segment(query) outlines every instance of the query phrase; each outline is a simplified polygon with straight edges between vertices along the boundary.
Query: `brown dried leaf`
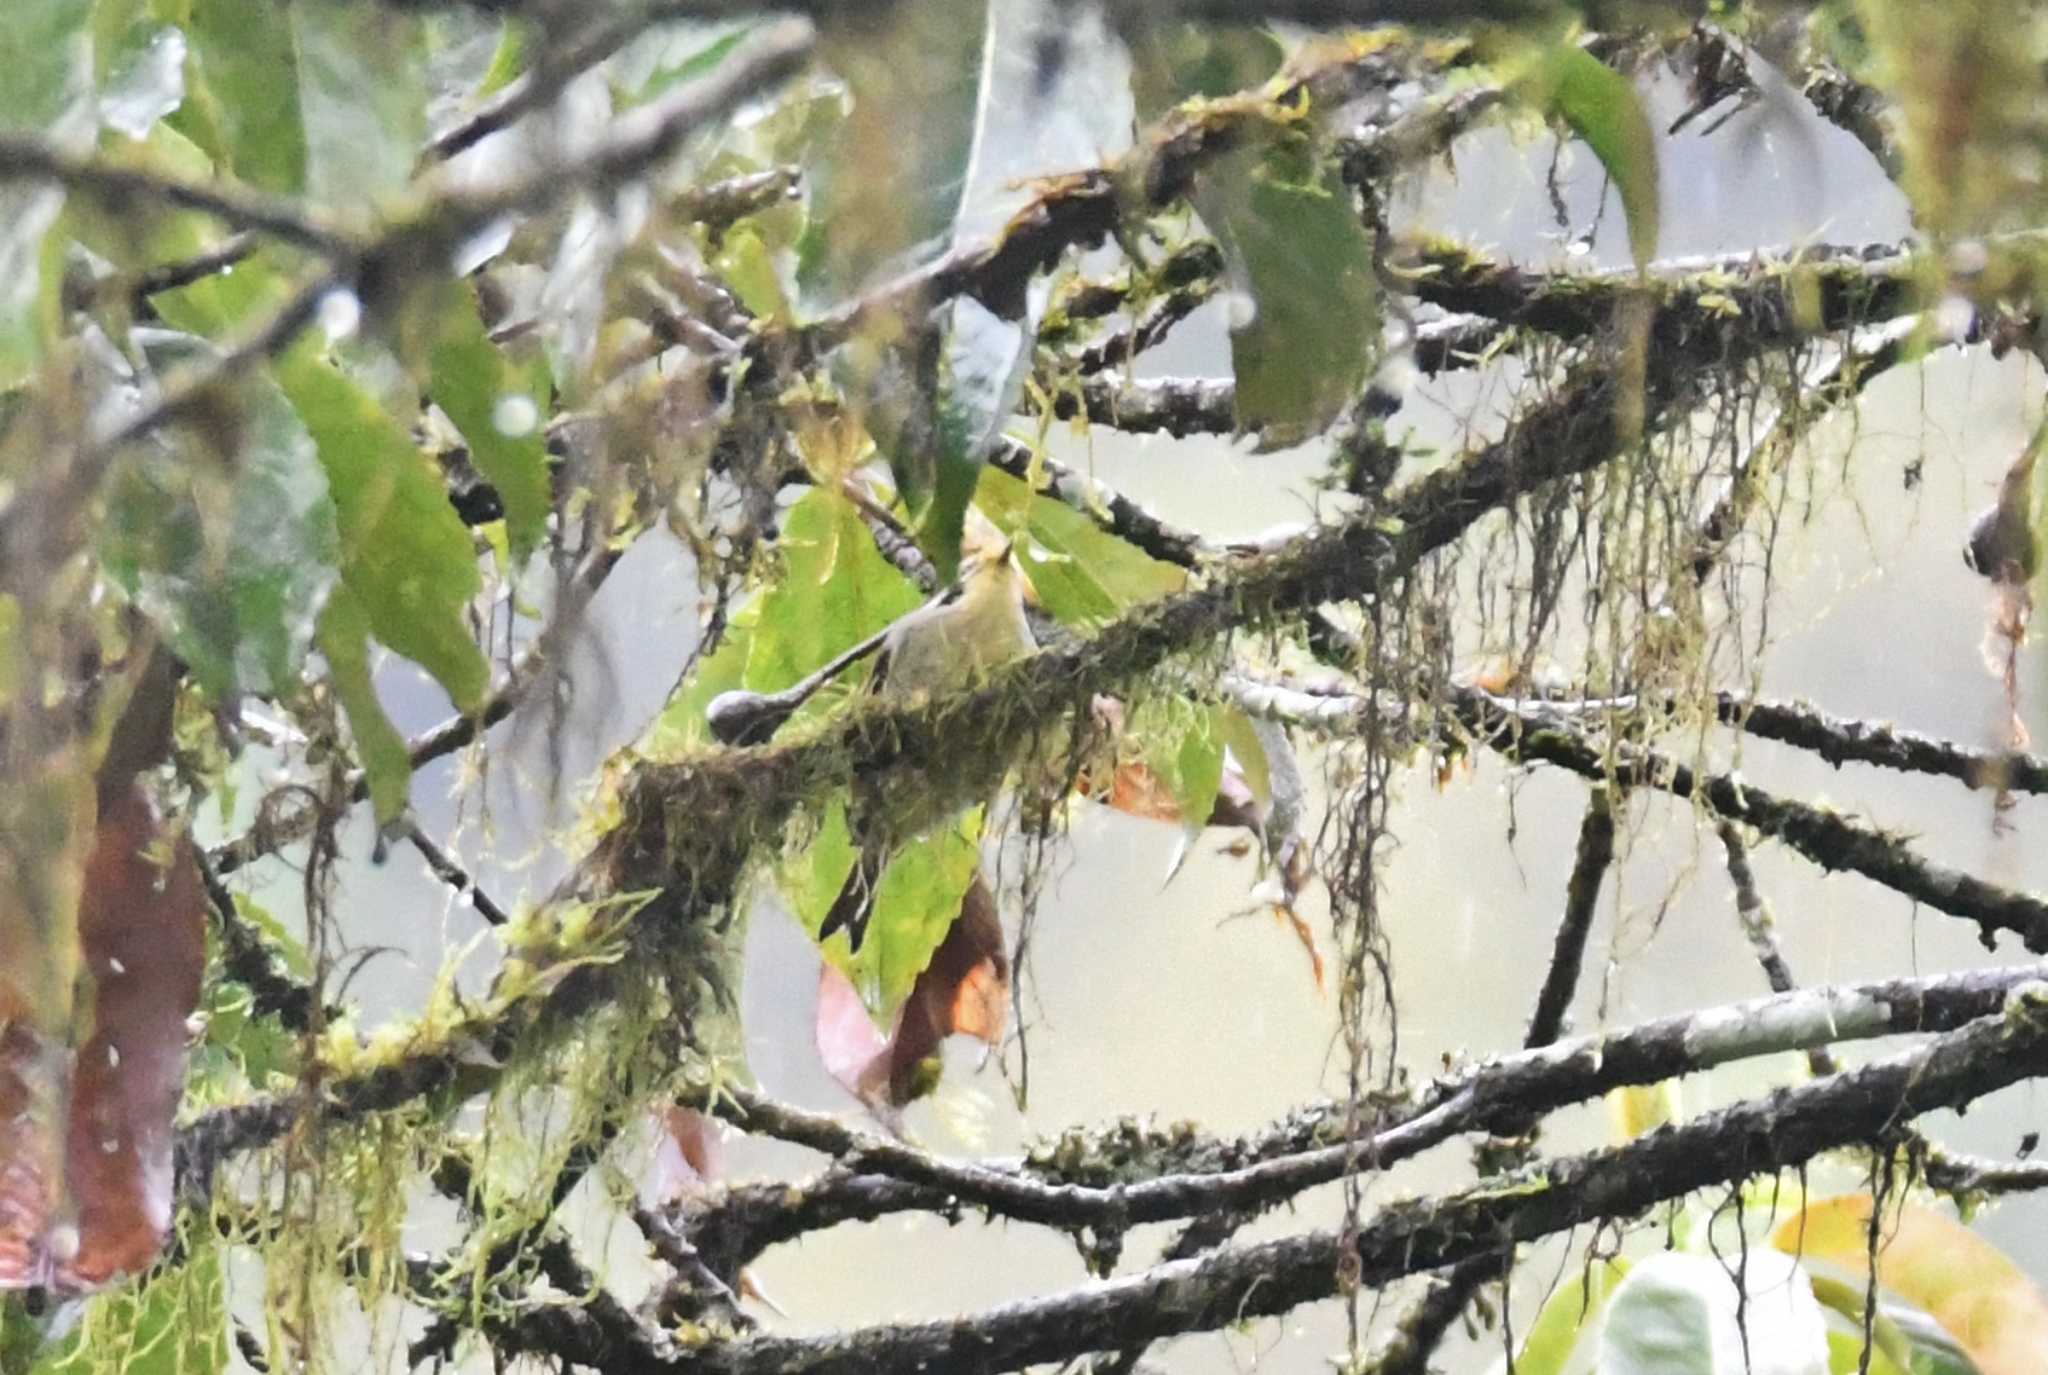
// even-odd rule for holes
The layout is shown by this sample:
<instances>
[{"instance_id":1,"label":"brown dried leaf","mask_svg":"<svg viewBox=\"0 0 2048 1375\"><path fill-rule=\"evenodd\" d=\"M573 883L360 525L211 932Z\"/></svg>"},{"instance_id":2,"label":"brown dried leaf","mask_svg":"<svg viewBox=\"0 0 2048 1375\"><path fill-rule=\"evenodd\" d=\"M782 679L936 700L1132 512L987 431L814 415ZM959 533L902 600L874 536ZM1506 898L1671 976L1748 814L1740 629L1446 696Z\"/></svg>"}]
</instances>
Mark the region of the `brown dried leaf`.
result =
<instances>
[{"instance_id":1,"label":"brown dried leaf","mask_svg":"<svg viewBox=\"0 0 2048 1375\"><path fill-rule=\"evenodd\" d=\"M61 1294L85 1294L151 1263L167 1237L171 1220L173 1120L182 1090L187 1020L198 1003L204 960L204 898L188 838L168 833L140 785L102 789L99 823L85 871L76 924L88 997L80 998L73 1027L74 1056L14 1021L0 1035L0 1262L0 1288L50 1288Z\"/></svg>"}]
</instances>

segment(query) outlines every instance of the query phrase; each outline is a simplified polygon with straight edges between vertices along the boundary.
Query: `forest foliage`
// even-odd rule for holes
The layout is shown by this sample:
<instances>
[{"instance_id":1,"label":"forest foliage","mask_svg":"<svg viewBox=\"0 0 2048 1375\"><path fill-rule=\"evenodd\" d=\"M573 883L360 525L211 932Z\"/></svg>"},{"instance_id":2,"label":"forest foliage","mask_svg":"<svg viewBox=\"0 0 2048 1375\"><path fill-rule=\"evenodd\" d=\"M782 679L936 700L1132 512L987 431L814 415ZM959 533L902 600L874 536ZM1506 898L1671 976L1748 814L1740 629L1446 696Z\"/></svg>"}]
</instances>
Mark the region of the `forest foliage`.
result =
<instances>
[{"instance_id":1,"label":"forest foliage","mask_svg":"<svg viewBox=\"0 0 2048 1375\"><path fill-rule=\"evenodd\" d=\"M1784 966L1746 854L1762 840L2042 954L2048 899L1938 862L1853 814L1744 780L1710 738L1723 731L2019 797L2048 789L2020 722L2018 675L2037 566L2031 445L1970 548L1993 593L2012 735L1987 751L1750 696L1772 590L1769 551L1816 425L1941 348L2041 352L2043 19L1991 2L1674 6L893 0L893 4L344 0L13 0L0 34L0 1281L0 1370L340 1368L343 1314L371 1314L395 1368L475 1355L631 1370L1137 1369L1152 1342L1344 1299L1354 1370L1419 1371L1466 1314L1520 1375L1659 1371L2020 1375L2048 1348L2048 1298L1966 1219L2048 1174L1946 1151L1916 1123L2048 1069L2048 994L2027 962L1801 992ZM1233 845L1340 1020L1339 1094L1242 1139L1139 1121L1079 1125L1017 1160L954 1159L903 1134L903 1110L935 1088L948 1036L1016 1048L1036 907L1076 809L1101 805ZM1394 1075L1383 869L1405 790L1450 785L1476 754L1581 776L1587 805L1556 946L1522 1047L1448 1047L1432 1081ZM481 772L519 719L547 724L594 596L653 531L687 548L700 586L701 646L645 734L570 789L569 877L537 901L501 907L415 817L415 770L461 750ZM1724 856L1772 998L1571 1038L1565 1017L1628 805L1676 796ZM747 1269L771 1245L896 1212L971 1213L1073 1235L1093 1283L947 1322L781 1335ZM1911 197L1911 238L1681 264L1660 259L1660 146L1772 101L1843 128ZM1624 224L1626 267L1554 266L1395 226L1401 192L1491 128L1593 158ZM492 967L387 1025L359 1026L349 990L364 954L333 888L342 826L358 807L477 910ZM1098 428L1328 454L1315 521L1235 544L1175 525L1053 455L1051 437ZM772 893L820 940L817 1053L862 1109L839 1119L775 1103L751 1085L737 1008L748 911ZM1127 56L1123 152L991 189L989 112L1062 89L1093 44ZM1505 422L1441 452L1409 442L1400 419L1425 380L1468 371L1517 379ZM561 1210L591 1180L663 1277L632 1307L570 1239ZM1798 1050L1812 1073L1772 1094L1687 1118L1669 1085L1714 1064ZM1473 1148L1468 1187L1369 1207L1359 1180L1454 1137ZM1216 301L1229 334L1228 377L1144 378L1134 361ZM1493 1301L1523 1245L1591 1223L1598 1236L1529 1316ZM805 1181L722 1179L718 1119L828 1156ZM1608 1094L1623 1125L1603 1152L1549 1154L1541 1119ZM1319 1185L1343 1189L1344 1225L1247 1242L1237 1232ZM450 718L410 738L391 719L388 674L403 659L439 684ZM278 863L303 876L305 926L279 921L241 880ZM964 611L998 577L1029 644L990 645ZM1852 1162L1866 1190L1807 1197L1810 1162ZM423 1195L457 1218L436 1253L412 1249ZM1180 1225L1157 1258L1122 1254L1133 1226ZM957 670L910 681L924 625ZM1676 81L1686 114L1659 128L1645 91ZM828 929L850 883L873 910L847 934ZM1885 1056L1844 1064L1832 1045L1902 1035ZM203 838L253 788L253 824Z\"/></svg>"}]
</instances>

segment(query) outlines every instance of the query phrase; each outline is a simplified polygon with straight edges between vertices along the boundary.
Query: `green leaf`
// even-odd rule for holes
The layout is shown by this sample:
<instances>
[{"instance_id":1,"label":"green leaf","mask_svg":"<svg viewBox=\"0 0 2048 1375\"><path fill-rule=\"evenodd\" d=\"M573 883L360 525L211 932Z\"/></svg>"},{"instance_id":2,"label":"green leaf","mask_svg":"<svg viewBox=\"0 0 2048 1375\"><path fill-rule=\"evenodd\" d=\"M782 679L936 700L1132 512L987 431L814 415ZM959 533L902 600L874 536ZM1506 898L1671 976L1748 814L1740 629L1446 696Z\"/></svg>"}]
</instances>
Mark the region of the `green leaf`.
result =
<instances>
[{"instance_id":1,"label":"green leaf","mask_svg":"<svg viewBox=\"0 0 2048 1375\"><path fill-rule=\"evenodd\" d=\"M359 763L365 772L374 812L380 825L389 823L403 812L408 799L411 767L406 741L386 715L375 691L369 656L370 617L351 589L342 586L332 595L318 626L318 645L327 662L335 694L346 712Z\"/></svg>"},{"instance_id":2,"label":"green leaf","mask_svg":"<svg viewBox=\"0 0 2048 1375\"><path fill-rule=\"evenodd\" d=\"M9 0L0 35L0 125L47 133L92 87L91 0Z\"/></svg>"},{"instance_id":3,"label":"green leaf","mask_svg":"<svg viewBox=\"0 0 2048 1375\"><path fill-rule=\"evenodd\" d=\"M1559 117L1589 146L1614 182L1624 207L1632 255L1640 272L1654 256L1659 234L1660 204L1655 135L1634 84L1575 43L1565 41L1552 46L1537 65L1527 95L1547 115Z\"/></svg>"},{"instance_id":4,"label":"green leaf","mask_svg":"<svg viewBox=\"0 0 2048 1375\"><path fill-rule=\"evenodd\" d=\"M918 606L922 599L914 586L880 556L851 505L828 491L808 491L787 514L781 544L784 561L782 578L764 594L735 613L720 647L696 666L662 710L643 747L655 757L670 757L712 740L703 712L713 698L728 690L776 691L793 683L823 663ZM825 710L844 693L826 689L800 715ZM833 884L833 894L853 862L847 850Z\"/></svg>"},{"instance_id":5,"label":"green leaf","mask_svg":"<svg viewBox=\"0 0 2048 1375\"><path fill-rule=\"evenodd\" d=\"M207 455L185 451L130 466L111 490L100 545L105 568L166 633L171 643L216 701L227 701L237 690L282 694L296 681L319 610L338 577L338 542L333 504L312 438L280 389L267 376L251 375L239 387L242 428L236 439L237 462L227 477ZM167 356L203 360L215 354L200 341L190 339L182 346L159 340L151 361Z\"/></svg>"},{"instance_id":6,"label":"green leaf","mask_svg":"<svg viewBox=\"0 0 2048 1375\"><path fill-rule=\"evenodd\" d=\"M401 192L410 180L427 131L425 74L417 19L381 7L304 3L287 6L295 37L298 105L306 147L306 188L318 203L358 215Z\"/></svg>"},{"instance_id":7,"label":"green leaf","mask_svg":"<svg viewBox=\"0 0 2048 1375\"><path fill-rule=\"evenodd\" d=\"M1146 741L1146 764L1166 787L1181 812L1183 827L1192 835L1203 829L1212 811L1221 782L1224 759L1224 737L1215 709L1189 709L1177 702L1168 706L1166 720L1134 723L1133 732Z\"/></svg>"},{"instance_id":8,"label":"green leaf","mask_svg":"<svg viewBox=\"0 0 2048 1375\"><path fill-rule=\"evenodd\" d=\"M753 31L753 24L742 24L690 52L679 61L658 64L637 91L619 104L621 109L653 99L674 86L709 74Z\"/></svg>"},{"instance_id":9,"label":"green leaf","mask_svg":"<svg viewBox=\"0 0 2048 1375\"><path fill-rule=\"evenodd\" d=\"M509 17L503 23L499 41L493 52L489 65L472 96L479 101L494 94L508 85L526 71L533 34L529 25L516 17Z\"/></svg>"},{"instance_id":10,"label":"green leaf","mask_svg":"<svg viewBox=\"0 0 2048 1375\"><path fill-rule=\"evenodd\" d=\"M1611 1295L1594 1365L1595 1375L1717 1375L1744 1368L1745 1352L1759 1360L1768 1356L1770 1375L1826 1375L1828 1356L1823 1316L1804 1274L1789 1256L1759 1248L1748 1255L1738 1281L1718 1260L1681 1252L1663 1252L1636 1263Z\"/></svg>"},{"instance_id":11,"label":"green leaf","mask_svg":"<svg viewBox=\"0 0 2048 1375\"><path fill-rule=\"evenodd\" d=\"M472 297L465 287L447 291L442 308L434 316L440 334L430 351L429 395L461 432L477 469L492 485L502 502L513 561L520 565L538 547L552 503L550 472L538 417L547 411L545 371L519 368L489 341Z\"/></svg>"},{"instance_id":12,"label":"green leaf","mask_svg":"<svg viewBox=\"0 0 2048 1375\"><path fill-rule=\"evenodd\" d=\"M1223 744L1234 761L1255 801L1263 809L1271 806L1274 790L1272 760L1258 723L1238 709L1220 707L1215 709L1213 718Z\"/></svg>"},{"instance_id":13,"label":"green leaf","mask_svg":"<svg viewBox=\"0 0 2048 1375\"><path fill-rule=\"evenodd\" d=\"M1865 1318L1866 1291L1864 1286L1851 1284L1831 1276L1813 1275L1810 1280L1816 1301L1860 1331ZM1877 1356L1888 1358L1888 1364L1895 1367L1912 1365L1911 1348L1899 1325L1882 1307L1873 1316L1872 1331Z\"/></svg>"},{"instance_id":14,"label":"green leaf","mask_svg":"<svg viewBox=\"0 0 2048 1375\"><path fill-rule=\"evenodd\" d=\"M270 258L260 251L225 270L178 289L153 295L151 305L165 323L220 343L239 337L255 322L283 305L292 290ZM155 262L191 257L217 245L225 237L218 227L196 213L161 217L150 246ZM145 150L147 165L162 171L201 176L205 156L189 139L165 122L154 127Z\"/></svg>"},{"instance_id":15,"label":"green leaf","mask_svg":"<svg viewBox=\"0 0 2048 1375\"><path fill-rule=\"evenodd\" d=\"M1904 1371L1880 1350L1872 1350L1867 1367L1863 1362L1864 1344L1859 1336L1839 1331L1829 1331L1829 1375L1936 1375L1931 1371Z\"/></svg>"},{"instance_id":16,"label":"green leaf","mask_svg":"<svg viewBox=\"0 0 2048 1375\"><path fill-rule=\"evenodd\" d=\"M1262 449L1296 445L1321 432L1359 392L1377 361L1381 336L1379 295L1373 263L1373 242L1346 186L1302 128L1280 129L1276 110L1273 129L1199 175L1191 200L1225 251L1234 296L1231 341L1238 429L1262 435ZM1261 29L1170 24L1153 31L1134 53L1133 82L1141 107L1156 111L1187 97L1217 97L1256 88L1280 67L1280 45Z\"/></svg>"},{"instance_id":17,"label":"green leaf","mask_svg":"<svg viewBox=\"0 0 2048 1375\"><path fill-rule=\"evenodd\" d=\"M35 1370L38 1355L44 1346L48 1317L34 1318L25 1311L19 1299L12 1295L0 1295L0 1375L20 1375Z\"/></svg>"},{"instance_id":18,"label":"green leaf","mask_svg":"<svg viewBox=\"0 0 2048 1375\"><path fill-rule=\"evenodd\" d=\"M987 0L905 0L885 7L828 10L821 23L819 51L825 65L845 82L852 106L829 152L813 169L812 218L803 242L800 276L811 305L833 305L884 274L909 270L947 248L966 187L978 124L976 116L990 8Z\"/></svg>"},{"instance_id":19,"label":"green leaf","mask_svg":"<svg viewBox=\"0 0 2048 1375\"><path fill-rule=\"evenodd\" d=\"M763 320L791 317L791 308L774 255L753 227L742 226L725 234L712 264L722 281L732 289L749 312Z\"/></svg>"},{"instance_id":20,"label":"green leaf","mask_svg":"<svg viewBox=\"0 0 2048 1375\"><path fill-rule=\"evenodd\" d=\"M877 1021L886 1025L909 993L959 913L964 896L979 867L983 809L975 808L953 825L903 846L893 855L878 885L867 933L859 952L849 952L845 941L835 940L823 946L824 956L846 974ZM854 853L842 805L834 804L793 876L785 880L784 890L805 929L815 939L824 917L854 864Z\"/></svg>"},{"instance_id":21,"label":"green leaf","mask_svg":"<svg viewBox=\"0 0 2048 1375\"><path fill-rule=\"evenodd\" d=\"M942 580L951 580L957 571L966 512L976 491L985 460L1004 423L1017 407L1031 356L1031 336L1019 322L1001 318L972 298L959 298L950 305L939 378L937 447L931 472L920 475L929 494L917 514L914 533L920 548L933 562ZM898 468L902 455L892 455L892 470Z\"/></svg>"},{"instance_id":22,"label":"green leaf","mask_svg":"<svg viewBox=\"0 0 2048 1375\"><path fill-rule=\"evenodd\" d=\"M1224 242L1238 287L1248 293L1253 316L1230 330L1238 429L1263 435L1262 447L1283 447L1302 442L1323 430L1360 391L1376 363L1381 331L1372 242L1341 179L1317 160L1305 140L1289 138L1255 165L1219 170L1219 179L1236 170L1241 176L1196 197L1198 207Z\"/></svg>"},{"instance_id":23,"label":"green leaf","mask_svg":"<svg viewBox=\"0 0 2048 1375\"><path fill-rule=\"evenodd\" d=\"M744 686L759 693L786 688L836 655L920 605L923 600L913 584L882 557L852 504L834 492L813 488L788 511L781 540L784 574L762 598L759 617L750 640ZM805 710L823 709L822 693Z\"/></svg>"},{"instance_id":24,"label":"green leaf","mask_svg":"<svg viewBox=\"0 0 2048 1375\"><path fill-rule=\"evenodd\" d=\"M89 109L92 84L91 0L12 0L0 25L0 127L36 132L81 152L94 131ZM49 231L65 203L61 189L15 180L0 184L0 388L11 387L25 379L61 331L61 254Z\"/></svg>"},{"instance_id":25,"label":"green leaf","mask_svg":"<svg viewBox=\"0 0 2048 1375\"><path fill-rule=\"evenodd\" d=\"M1155 559L1099 528L1088 516L1054 499L1033 494L1023 482L994 467L986 467L978 480L977 505L1001 528L1028 536L1021 542L1022 564L1039 604L1060 623L1085 630L1115 617L1127 608L1165 596L1185 586L1185 571Z\"/></svg>"},{"instance_id":26,"label":"green leaf","mask_svg":"<svg viewBox=\"0 0 2048 1375\"><path fill-rule=\"evenodd\" d=\"M361 216L408 184L425 131L426 79L419 20L383 9L322 4L280 4L272 0L182 0L190 55L186 70L187 100L171 123L220 162L222 170L263 189L285 194L307 193L324 206Z\"/></svg>"},{"instance_id":27,"label":"green leaf","mask_svg":"<svg viewBox=\"0 0 2048 1375\"><path fill-rule=\"evenodd\" d=\"M170 122L222 164L221 170L262 189L285 194L300 192L307 182L308 144L299 95L299 73L292 19L304 7L277 4L272 0L190 0L185 27L191 50L188 69L188 100Z\"/></svg>"},{"instance_id":28,"label":"green leaf","mask_svg":"<svg viewBox=\"0 0 2048 1375\"><path fill-rule=\"evenodd\" d=\"M886 1018L899 1008L957 916L965 894L979 867L982 809L975 808L952 827L911 843L894 856L878 885L868 932L859 953L846 962L846 970L870 1007Z\"/></svg>"},{"instance_id":29,"label":"green leaf","mask_svg":"<svg viewBox=\"0 0 2048 1375\"><path fill-rule=\"evenodd\" d=\"M1626 1260L1599 1260L1574 1273L1549 1296L1528 1332L1514 1366L1516 1375L1562 1375L1567 1361L1584 1333L1597 1330L1606 1303L1629 1269Z\"/></svg>"},{"instance_id":30,"label":"green leaf","mask_svg":"<svg viewBox=\"0 0 2048 1375\"><path fill-rule=\"evenodd\" d=\"M62 244L59 236L48 233L65 205L62 191L20 182L0 186L0 389L11 389L23 383L62 331Z\"/></svg>"},{"instance_id":31,"label":"green leaf","mask_svg":"<svg viewBox=\"0 0 2048 1375\"><path fill-rule=\"evenodd\" d=\"M1269 30L1259 27L1168 22L1154 25L1139 38L1133 54L1131 81L1136 113L1141 120L1155 121L1181 100L1193 98L1218 99L1252 89L1272 77L1283 66L1284 48Z\"/></svg>"},{"instance_id":32,"label":"green leaf","mask_svg":"<svg viewBox=\"0 0 2048 1375\"><path fill-rule=\"evenodd\" d=\"M480 703L488 683L488 665L471 638L463 613L482 585L469 534L450 505L439 478L396 421L365 391L314 353L309 342L291 351L277 366L278 377L316 444L334 495L340 541L342 579L377 640L422 665L446 689L457 708L468 712Z\"/></svg>"}]
</instances>

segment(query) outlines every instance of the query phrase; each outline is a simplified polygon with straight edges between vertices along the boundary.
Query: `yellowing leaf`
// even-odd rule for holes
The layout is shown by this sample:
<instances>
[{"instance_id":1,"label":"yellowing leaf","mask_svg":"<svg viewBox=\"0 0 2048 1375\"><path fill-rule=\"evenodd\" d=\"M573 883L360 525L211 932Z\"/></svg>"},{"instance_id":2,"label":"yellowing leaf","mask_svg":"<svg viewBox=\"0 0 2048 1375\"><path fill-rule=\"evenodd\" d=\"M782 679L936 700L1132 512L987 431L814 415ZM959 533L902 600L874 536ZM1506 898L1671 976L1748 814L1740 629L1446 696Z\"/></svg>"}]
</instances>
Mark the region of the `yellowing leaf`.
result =
<instances>
[{"instance_id":1,"label":"yellowing leaf","mask_svg":"<svg viewBox=\"0 0 2048 1375\"><path fill-rule=\"evenodd\" d=\"M2038 1375L2048 1344L2048 1298L2012 1259L1959 1222L1932 1208L1911 1204L1886 1207L1881 1219L1876 1272L1879 1285L1929 1313L1955 1338L1985 1375ZM1825 1260L1858 1275L1867 1275L1872 1199L1866 1194L1851 1194L1815 1202L1775 1229L1773 1246L1802 1258Z\"/></svg>"},{"instance_id":2,"label":"yellowing leaf","mask_svg":"<svg viewBox=\"0 0 2048 1375\"><path fill-rule=\"evenodd\" d=\"M1631 1140L1669 1123L1681 1120L1683 1115L1681 1089L1676 1079L1649 1085L1628 1085L1611 1090L1606 1097L1612 1127L1617 1140Z\"/></svg>"}]
</instances>

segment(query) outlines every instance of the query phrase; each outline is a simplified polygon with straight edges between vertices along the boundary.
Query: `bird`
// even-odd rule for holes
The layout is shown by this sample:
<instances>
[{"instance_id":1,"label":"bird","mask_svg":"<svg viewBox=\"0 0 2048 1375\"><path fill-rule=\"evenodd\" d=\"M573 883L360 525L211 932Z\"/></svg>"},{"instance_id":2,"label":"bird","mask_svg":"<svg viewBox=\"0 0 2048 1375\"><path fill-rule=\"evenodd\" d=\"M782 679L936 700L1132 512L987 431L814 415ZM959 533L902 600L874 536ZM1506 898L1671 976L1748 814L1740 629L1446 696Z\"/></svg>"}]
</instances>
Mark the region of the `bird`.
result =
<instances>
[{"instance_id":1,"label":"bird","mask_svg":"<svg viewBox=\"0 0 2048 1375\"><path fill-rule=\"evenodd\" d=\"M2039 551L2033 518L2032 479L2043 436L2036 437L2003 476L1997 501L1974 519L1963 553L1967 567L1995 583L2011 586L2025 585L2037 570Z\"/></svg>"},{"instance_id":2,"label":"bird","mask_svg":"<svg viewBox=\"0 0 2048 1375\"><path fill-rule=\"evenodd\" d=\"M887 630L868 689L885 700L908 702L921 694L940 694L965 688L999 667L1038 648L1025 611L1030 588L1009 540L985 541L964 558L952 594L907 613ZM879 883L892 849L885 825L872 806L853 820L856 862L819 927L820 943L844 928L851 950L857 951L863 941Z\"/></svg>"}]
</instances>

